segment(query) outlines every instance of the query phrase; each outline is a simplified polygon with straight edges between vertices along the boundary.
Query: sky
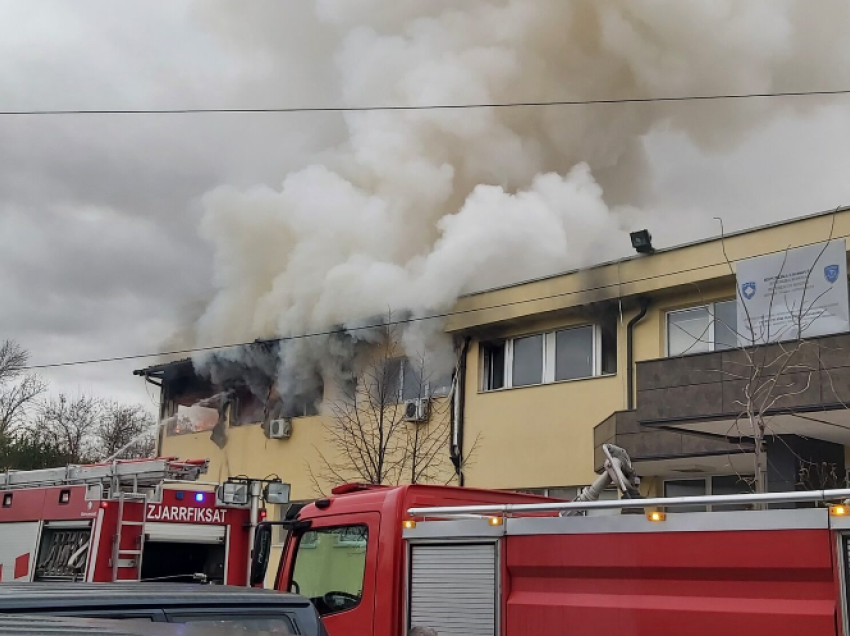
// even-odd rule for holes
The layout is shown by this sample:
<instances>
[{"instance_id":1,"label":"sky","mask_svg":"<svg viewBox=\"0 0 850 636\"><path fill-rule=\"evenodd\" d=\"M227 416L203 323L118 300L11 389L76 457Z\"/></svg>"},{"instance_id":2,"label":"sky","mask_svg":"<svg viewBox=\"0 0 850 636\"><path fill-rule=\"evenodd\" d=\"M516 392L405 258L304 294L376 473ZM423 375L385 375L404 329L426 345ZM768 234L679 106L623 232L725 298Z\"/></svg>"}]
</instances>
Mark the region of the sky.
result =
<instances>
[{"instance_id":1,"label":"sky","mask_svg":"<svg viewBox=\"0 0 850 636\"><path fill-rule=\"evenodd\" d=\"M186 342L181 332L203 314L217 289L215 255L223 246L206 241L201 230L209 193L221 188L279 188L286 177L344 139L351 121L336 113L162 116L0 116L0 338L13 338L29 350L34 365L163 351ZM126 4L106 0L0 0L0 110L208 108L335 105L389 99L377 86L382 74L364 79L341 58L339 22L353 19L333 0L282 2L275 0L151 0ZM749 124L746 131L715 121L710 126L723 142L709 143L659 116L637 137L649 165L640 207L691 229L692 236L650 227L660 247L717 232L710 219L720 215L729 229L740 229L850 204L850 96L810 99L804 108L789 108ZM153 407L157 395L131 372L155 362L156 358L42 370L55 392L90 393ZM377 0L358 0L357 28L390 29L390 20ZM843 89L847 85L824 85L824 77L799 74L786 90ZM515 100L562 97L557 86L525 84ZM710 82L709 92L724 92L722 72ZM730 87L731 92L747 92L740 77Z\"/></svg>"}]
</instances>

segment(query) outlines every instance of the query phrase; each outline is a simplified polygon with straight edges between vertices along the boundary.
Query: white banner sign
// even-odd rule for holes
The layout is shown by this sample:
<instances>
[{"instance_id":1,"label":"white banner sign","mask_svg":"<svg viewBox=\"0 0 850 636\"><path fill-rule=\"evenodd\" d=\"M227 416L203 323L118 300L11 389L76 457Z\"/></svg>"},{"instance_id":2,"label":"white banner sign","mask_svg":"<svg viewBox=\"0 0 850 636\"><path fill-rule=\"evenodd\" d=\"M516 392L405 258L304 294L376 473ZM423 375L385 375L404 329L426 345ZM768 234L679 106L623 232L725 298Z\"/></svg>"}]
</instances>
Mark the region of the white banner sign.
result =
<instances>
[{"instance_id":1,"label":"white banner sign","mask_svg":"<svg viewBox=\"0 0 850 636\"><path fill-rule=\"evenodd\" d=\"M738 301L737 306L737 329L739 346L795 339L800 336L812 337L850 331L850 313L848 309L848 284L846 242L843 238L826 243L798 248L775 254L739 261L737 268Z\"/></svg>"}]
</instances>

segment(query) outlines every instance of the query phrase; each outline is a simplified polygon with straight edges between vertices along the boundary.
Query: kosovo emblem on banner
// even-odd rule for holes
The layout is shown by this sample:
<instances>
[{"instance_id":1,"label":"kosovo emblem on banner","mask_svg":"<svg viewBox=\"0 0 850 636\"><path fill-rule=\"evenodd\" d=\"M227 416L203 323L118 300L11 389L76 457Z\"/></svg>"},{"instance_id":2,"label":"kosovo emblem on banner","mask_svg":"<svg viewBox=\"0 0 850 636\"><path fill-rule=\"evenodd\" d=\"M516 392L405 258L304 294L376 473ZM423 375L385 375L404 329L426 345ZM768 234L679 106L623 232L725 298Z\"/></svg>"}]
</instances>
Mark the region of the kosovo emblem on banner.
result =
<instances>
[{"instance_id":1,"label":"kosovo emblem on banner","mask_svg":"<svg viewBox=\"0 0 850 636\"><path fill-rule=\"evenodd\" d=\"M824 274L827 281L831 284L835 283L838 279L840 271L840 266L836 264L824 267Z\"/></svg>"},{"instance_id":2,"label":"kosovo emblem on banner","mask_svg":"<svg viewBox=\"0 0 850 636\"><path fill-rule=\"evenodd\" d=\"M751 300L756 294L757 287L755 282L747 282L742 285L741 290L742 294L747 300Z\"/></svg>"}]
</instances>

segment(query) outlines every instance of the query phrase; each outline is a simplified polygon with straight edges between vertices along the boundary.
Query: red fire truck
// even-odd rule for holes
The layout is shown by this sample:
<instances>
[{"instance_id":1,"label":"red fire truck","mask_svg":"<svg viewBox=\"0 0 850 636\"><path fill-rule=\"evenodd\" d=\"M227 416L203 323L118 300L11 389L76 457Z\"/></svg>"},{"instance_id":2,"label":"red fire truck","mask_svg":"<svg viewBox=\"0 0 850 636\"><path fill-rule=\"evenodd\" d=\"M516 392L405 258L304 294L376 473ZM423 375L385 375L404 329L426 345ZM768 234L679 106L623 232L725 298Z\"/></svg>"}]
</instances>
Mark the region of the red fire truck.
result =
<instances>
[{"instance_id":1,"label":"red fire truck","mask_svg":"<svg viewBox=\"0 0 850 636\"><path fill-rule=\"evenodd\" d=\"M849 490L657 499L595 500L608 475L572 503L512 494L438 486L383 487L350 485L336 489L334 495L287 514L288 539L276 579L277 589L297 591L313 600L331 635L404 636L412 626L432 627L442 636L586 636L610 633L632 636L666 635L827 636L848 635L846 582L850 537ZM267 524L258 531L258 541L271 530ZM624 484L627 494L634 494L634 481ZM711 506L712 512L691 511ZM616 514L599 515L602 509Z\"/></svg>"},{"instance_id":2,"label":"red fire truck","mask_svg":"<svg viewBox=\"0 0 850 636\"><path fill-rule=\"evenodd\" d=\"M247 585L249 556L250 511L243 507L225 507L217 501L215 485L196 481L207 470L208 460L178 461L171 457L38 470L0 472L0 581L76 580L97 582L139 580L193 581Z\"/></svg>"}]
</instances>

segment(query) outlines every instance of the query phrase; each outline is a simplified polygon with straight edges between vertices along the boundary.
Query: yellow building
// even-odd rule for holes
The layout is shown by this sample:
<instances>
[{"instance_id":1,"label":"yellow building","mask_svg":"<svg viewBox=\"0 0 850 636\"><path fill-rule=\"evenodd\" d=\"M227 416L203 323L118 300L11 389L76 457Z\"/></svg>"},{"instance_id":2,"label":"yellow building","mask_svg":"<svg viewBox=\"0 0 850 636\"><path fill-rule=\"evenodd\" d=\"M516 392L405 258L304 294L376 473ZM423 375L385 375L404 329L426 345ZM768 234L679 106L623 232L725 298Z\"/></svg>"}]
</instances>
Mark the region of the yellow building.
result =
<instances>
[{"instance_id":1,"label":"yellow building","mask_svg":"<svg viewBox=\"0 0 850 636\"><path fill-rule=\"evenodd\" d=\"M441 476L466 486L533 491L568 497L593 480L602 460L601 445L610 441L629 450L647 492L669 495L736 492L750 489L756 470L751 418L741 415L756 403L747 391L770 392L771 399L758 404L765 432L769 489L822 486L845 481L845 445L850 443L850 334L840 333L806 340L805 345L771 344L758 348L760 359L736 347L736 267L746 259L850 236L850 208L673 248L639 255L615 262L461 297L445 325L461 352L456 389L450 397L437 397L430 422L410 426L432 427L445 416L445 440L440 444ZM291 437L272 440L266 427L235 421L232 408L199 432L178 433L179 423L161 436L160 453L185 457L210 457L213 481L241 474L260 479L273 474L292 484L293 500L316 497L318 453L329 453L326 427L332 395L326 395L316 414L291 418ZM163 386L163 417L175 415L178 404L189 408L214 388L196 378L188 361L137 371ZM758 387L752 370L759 370Z\"/></svg>"}]
</instances>

